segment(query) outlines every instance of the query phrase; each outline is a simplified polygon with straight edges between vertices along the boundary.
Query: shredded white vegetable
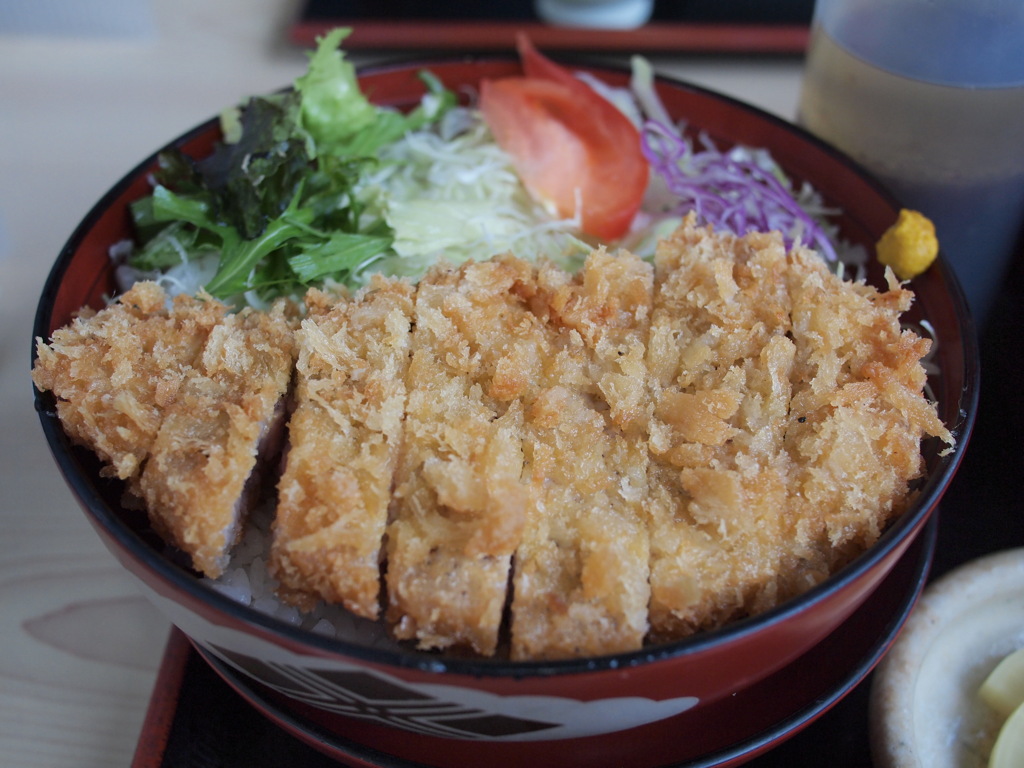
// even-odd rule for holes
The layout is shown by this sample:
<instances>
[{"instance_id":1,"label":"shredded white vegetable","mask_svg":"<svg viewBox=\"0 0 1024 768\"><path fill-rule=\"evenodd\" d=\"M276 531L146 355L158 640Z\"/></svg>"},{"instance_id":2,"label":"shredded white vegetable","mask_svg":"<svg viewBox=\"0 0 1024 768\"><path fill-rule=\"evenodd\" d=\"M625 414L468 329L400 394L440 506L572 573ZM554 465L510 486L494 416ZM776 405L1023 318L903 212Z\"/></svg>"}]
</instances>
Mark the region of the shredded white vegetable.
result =
<instances>
[{"instance_id":1,"label":"shredded white vegetable","mask_svg":"<svg viewBox=\"0 0 1024 768\"><path fill-rule=\"evenodd\" d=\"M440 258L457 263L508 251L532 261L542 254L572 271L579 267L591 247L578 236L579 222L574 219L555 219L530 197L515 173L508 155L496 144L477 110L459 109L452 119L462 129L450 137L431 130L413 132L381 152L381 166L362 181L356 193L368 204L368 214L383 217L394 231L393 255L372 264L372 270L417 277Z\"/></svg>"}]
</instances>

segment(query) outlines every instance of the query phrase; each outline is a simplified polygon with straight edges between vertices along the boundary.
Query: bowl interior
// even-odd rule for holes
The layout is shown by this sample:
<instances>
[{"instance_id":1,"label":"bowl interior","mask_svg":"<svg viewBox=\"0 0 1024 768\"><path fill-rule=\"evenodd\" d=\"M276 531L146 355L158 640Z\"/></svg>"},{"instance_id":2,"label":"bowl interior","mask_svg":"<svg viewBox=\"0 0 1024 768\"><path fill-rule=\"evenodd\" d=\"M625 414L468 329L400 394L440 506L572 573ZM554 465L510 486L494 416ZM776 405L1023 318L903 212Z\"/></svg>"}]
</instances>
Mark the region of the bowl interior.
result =
<instances>
[{"instance_id":1,"label":"bowl interior","mask_svg":"<svg viewBox=\"0 0 1024 768\"><path fill-rule=\"evenodd\" d=\"M937 372L929 381L941 418L959 439L956 450L943 454L938 440L928 440L923 447L928 472L914 504L868 553L810 592L760 616L665 646L610 658L596 663L611 666L636 663L666 654L687 653L775 621L810 604L844 580L855 579L904 538L919 529L945 489L961 459L972 426L977 403L978 362L974 331L961 290L949 268L941 258L934 267L911 283L918 299L905 318L908 323L930 325L935 339L934 360ZM789 123L740 102L682 82L661 78L656 85L671 116L686 121L690 129L703 131L722 148L737 143L767 148L797 184L806 180L816 187L829 205L842 210L839 226L844 237L869 249L896 218L900 206L877 183L843 155ZM99 477L99 462L87 451L71 445L57 421L50 396L36 392L36 406L58 464L92 521L177 588L227 611L242 615L245 620L317 647L361 654L365 649L296 630L202 588L191 572L169 563L161 553L162 544L139 517L121 509L121 484ZM107 253L111 245L132 235L127 204L148 192L147 174L155 167L156 152L124 176L89 212L59 255L44 287L35 319L34 336L46 338L84 306L100 307L115 290L113 267ZM416 74L425 67L469 100L481 79L519 74L518 62L510 58L467 59L461 58L382 67L361 73L361 83L374 102L405 108L418 101L424 86ZM196 157L208 153L220 136L216 120L210 120L169 143ZM626 85L628 72L590 67L612 85ZM546 672L593 667L594 660L542 664ZM503 670L526 674L538 671L536 663L502 664ZM867 281L884 286L882 271L872 258ZM471 669L486 674L496 664L472 662ZM437 661L438 655L409 651L410 657Z\"/></svg>"}]
</instances>

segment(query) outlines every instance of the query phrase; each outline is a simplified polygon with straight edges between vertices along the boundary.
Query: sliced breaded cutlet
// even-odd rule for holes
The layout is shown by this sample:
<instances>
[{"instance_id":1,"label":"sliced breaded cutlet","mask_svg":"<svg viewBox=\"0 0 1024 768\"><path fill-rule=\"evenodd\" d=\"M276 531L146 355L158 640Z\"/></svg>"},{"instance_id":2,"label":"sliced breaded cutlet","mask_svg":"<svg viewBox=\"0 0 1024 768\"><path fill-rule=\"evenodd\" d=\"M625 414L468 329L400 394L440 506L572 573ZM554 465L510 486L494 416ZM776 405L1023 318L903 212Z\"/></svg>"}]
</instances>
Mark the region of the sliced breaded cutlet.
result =
<instances>
[{"instance_id":1,"label":"sliced breaded cutlet","mask_svg":"<svg viewBox=\"0 0 1024 768\"><path fill-rule=\"evenodd\" d=\"M595 250L578 276L571 276L549 265L540 269L535 310L546 318L547 348L532 389L524 393L526 460L531 483L531 510L515 560L511 632L511 656L518 659L565 658L632 650L641 647L647 630L648 578L648 535L640 509L646 494L647 449L643 429L646 419L644 350L651 308L652 271L649 265L625 252L614 255Z\"/></svg>"},{"instance_id":2,"label":"sliced breaded cutlet","mask_svg":"<svg viewBox=\"0 0 1024 768\"><path fill-rule=\"evenodd\" d=\"M921 362L932 342L901 326L899 316L911 306L912 294L889 273L887 291L862 284L842 284L814 253L798 249L791 254L786 286L791 296L795 352L792 399L784 446L794 465L790 478L791 517L785 538L793 544L783 568L782 598L804 591L874 544L889 522L903 512L914 496L910 484L923 473L922 440L932 436L952 446L954 439L923 395L927 374Z\"/></svg>"},{"instance_id":3,"label":"sliced breaded cutlet","mask_svg":"<svg viewBox=\"0 0 1024 768\"><path fill-rule=\"evenodd\" d=\"M507 257L457 268L435 267L419 282L416 297L403 450L397 473L392 519L387 530L387 618L397 638L413 640L422 648L467 648L488 656L496 651L505 606L511 558L518 545L526 514L527 489L522 479L522 408L518 398L540 364L541 323L527 308L534 278L529 264Z\"/></svg>"},{"instance_id":4,"label":"sliced breaded cutlet","mask_svg":"<svg viewBox=\"0 0 1024 768\"><path fill-rule=\"evenodd\" d=\"M928 341L899 326L913 295L890 276L887 290L841 281L815 253L786 248L779 233L735 236L697 227L693 216L658 246L653 266L626 252L593 251L579 274L502 255L480 263L435 266L417 285L379 276L352 297L311 291L301 326L286 304L235 313L210 297L168 299L154 283L140 283L102 311L88 312L38 345L33 382L55 396L58 415L71 439L90 448L146 507L154 528L209 577L222 572L265 458L288 417L290 444L279 489L269 564L283 598L305 609L322 600L386 623L396 638L424 648L528 659L557 659L617 653L675 639L768 609L822 581L871 545L913 499L913 484L922 472L921 440L954 441L923 394ZM284 408L293 376L297 382L293 412Z\"/></svg>"},{"instance_id":5,"label":"sliced breaded cutlet","mask_svg":"<svg viewBox=\"0 0 1024 768\"><path fill-rule=\"evenodd\" d=\"M244 310L226 313L212 330L173 402L168 405L138 485L154 528L178 548L191 555L193 566L208 576L217 577L228 564L230 550L240 536L243 523L252 505L260 500L264 470L273 469L283 441L287 399L294 365L293 327L282 302L269 311Z\"/></svg>"},{"instance_id":6,"label":"sliced breaded cutlet","mask_svg":"<svg viewBox=\"0 0 1024 768\"><path fill-rule=\"evenodd\" d=\"M106 465L101 473L135 484L151 448L168 405L172 403L212 330L224 316L223 308L215 302L176 301L168 310L166 293L154 282L140 282L100 311L84 310L72 323L54 332L49 342L37 338L37 356L31 378L39 390L53 392L60 421L70 439L93 450Z\"/></svg>"},{"instance_id":7,"label":"sliced breaded cutlet","mask_svg":"<svg viewBox=\"0 0 1024 768\"><path fill-rule=\"evenodd\" d=\"M789 460L782 448L788 417L795 346L790 338L790 302L786 288L787 260L781 237L757 234L742 239L695 227L692 218L656 249L657 282L647 359L654 412L650 424L650 500L646 507L651 535L651 636L655 639L673 638L722 624L731 618L773 606L776 600L778 570L783 558Z\"/></svg>"},{"instance_id":8,"label":"sliced breaded cutlet","mask_svg":"<svg viewBox=\"0 0 1024 768\"><path fill-rule=\"evenodd\" d=\"M239 533L258 475L260 454L272 453L282 423L294 359L291 321L283 303L266 312L247 310L236 313L209 297L177 297L169 308L163 290L153 283L139 283L110 306L55 333L50 345L40 343L34 377L38 387L54 391L64 427L73 438L93 448L110 466L110 473L127 481L129 491L142 499L153 528L167 541L189 555L194 568L213 578L221 573Z\"/></svg>"},{"instance_id":9,"label":"sliced breaded cutlet","mask_svg":"<svg viewBox=\"0 0 1024 768\"><path fill-rule=\"evenodd\" d=\"M401 442L406 397L405 382L410 350L414 287L406 281L375 277L370 286L349 299L336 300L316 290L308 294L309 315L296 333L298 350L294 411L290 420L286 465L278 487L278 500L270 562L271 573L279 580L281 598L308 608L318 599L341 604L357 615L375 619L379 614L381 551L392 493L392 481Z\"/></svg>"},{"instance_id":10,"label":"sliced breaded cutlet","mask_svg":"<svg viewBox=\"0 0 1024 768\"><path fill-rule=\"evenodd\" d=\"M892 281L888 292L837 278L818 255L798 247L787 252L778 233L735 237L695 227L692 219L660 245L655 259L658 279L648 356L654 413L650 429L651 621L653 639L675 638L765 610L812 587L875 542L883 529L910 501L910 484L922 472L921 441L930 435L953 442L923 393L926 375L920 361L931 343L900 327L899 315L910 306L911 294Z\"/></svg>"}]
</instances>

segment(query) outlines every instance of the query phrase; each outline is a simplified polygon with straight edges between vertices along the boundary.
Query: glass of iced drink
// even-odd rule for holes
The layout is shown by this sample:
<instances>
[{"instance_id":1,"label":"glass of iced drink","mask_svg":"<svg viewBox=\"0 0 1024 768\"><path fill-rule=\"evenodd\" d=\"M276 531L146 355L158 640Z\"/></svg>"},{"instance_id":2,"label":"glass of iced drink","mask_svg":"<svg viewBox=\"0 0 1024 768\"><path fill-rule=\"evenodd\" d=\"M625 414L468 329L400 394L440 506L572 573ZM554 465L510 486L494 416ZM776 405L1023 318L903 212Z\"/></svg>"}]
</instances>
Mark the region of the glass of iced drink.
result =
<instances>
[{"instance_id":1,"label":"glass of iced drink","mask_svg":"<svg viewBox=\"0 0 1024 768\"><path fill-rule=\"evenodd\" d=\"M817 0L799 107L798 122L854 158L890 188L905 207L917 209L934 220L941 248L963 285L976 322L982 326L1018 244L1024 212L1024 0Z\"/></svg>"}]
</instances>

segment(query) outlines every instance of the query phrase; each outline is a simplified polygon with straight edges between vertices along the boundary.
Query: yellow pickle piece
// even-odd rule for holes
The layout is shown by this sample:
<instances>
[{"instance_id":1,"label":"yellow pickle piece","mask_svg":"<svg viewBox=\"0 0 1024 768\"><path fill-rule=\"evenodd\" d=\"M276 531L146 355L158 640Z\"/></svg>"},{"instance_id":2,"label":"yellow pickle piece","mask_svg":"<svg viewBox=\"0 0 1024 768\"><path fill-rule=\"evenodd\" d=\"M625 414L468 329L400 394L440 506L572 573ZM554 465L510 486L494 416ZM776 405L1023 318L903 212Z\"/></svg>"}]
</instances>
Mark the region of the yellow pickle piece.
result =
<instances>
[{"instance_id":1,"label":"yellow pickle piece","mask_svg":"<svg viewBox=\"0 0 1024 768\"><path fill-rule=\"evenodd\" d=\"M1004 723L1000 730L989 758L988 768L1020 768L1024 763L1024 705L1017 707Z\"/></svg>"},{"instance_id":2,"label":"yellow pickle piece","mask_svg":"<svg viewBox=\"0 0 1024 768\"><path fill-rule=\"evenodd\" d=\"M980 697L1002 717L1009 717L1024 701L1024 647L1003 658L983 682L979 690Z\"/></svg>"},{"instance_id":3,"label":"yellow pickle piece","mask_svg":"<svg viewBox=\"0 0 1024 768\"><path fill-rule=\"evenodd\" d=\"M896 222L884 232L876 245L877 259L884 265L889 266L900 280L908 280L924 272L936 259L939 246L933 221L915 210L901 209Z\"/></svg>"}]
</instances>

